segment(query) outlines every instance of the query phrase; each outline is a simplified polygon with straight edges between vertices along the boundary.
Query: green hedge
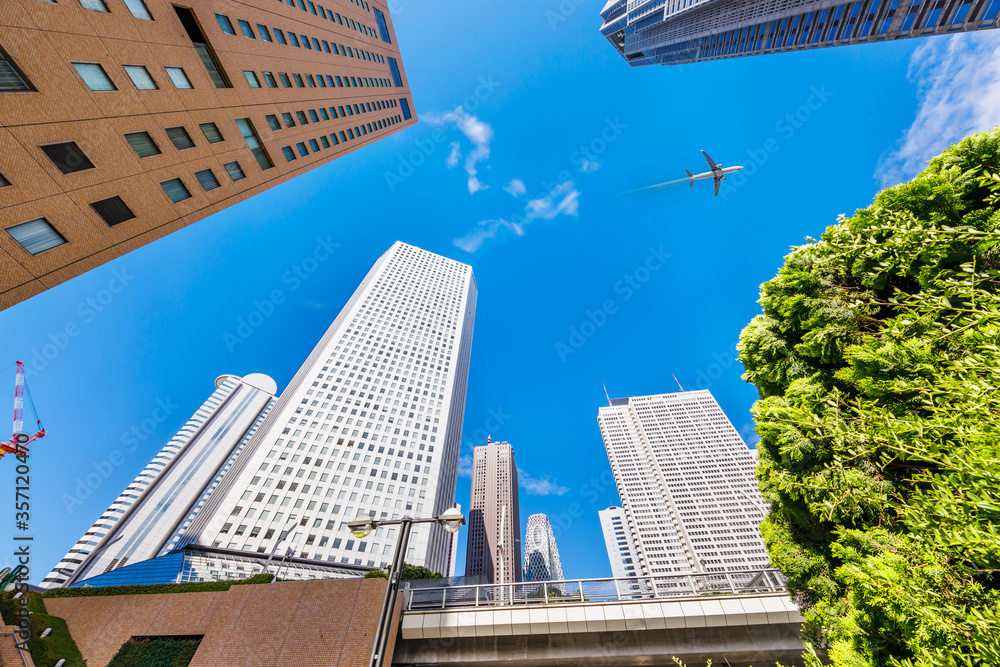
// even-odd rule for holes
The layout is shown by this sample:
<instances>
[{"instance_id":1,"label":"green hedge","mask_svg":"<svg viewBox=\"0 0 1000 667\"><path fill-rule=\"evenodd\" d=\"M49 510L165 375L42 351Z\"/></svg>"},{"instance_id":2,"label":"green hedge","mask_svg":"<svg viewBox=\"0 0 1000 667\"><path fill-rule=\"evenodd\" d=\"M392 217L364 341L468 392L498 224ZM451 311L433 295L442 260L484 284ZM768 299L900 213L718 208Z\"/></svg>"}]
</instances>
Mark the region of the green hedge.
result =
<instances>
[{"instance_id":1,"label":"green hedge","mask_svg":"<svg viewBox=\"0 0 1000 667\"><path fill-rule=\"evenodd\" d=\"M23 593L28 601L28 608L31 613L31 626L30 653L36 667L52 667L61 659L65 659L64 667L86 667L86 664L68 629L66 622L61 618L48 614L41 596L36 593ZM14 600L11 593L5 592L0 595L0 609L5 625L16 625L16 611L20 606L20 600ZM53 628L47 637L42 638L41 634L48 628Z\"/></svg>"},{"instance_id":2,"label":"green hedge","mask_svg":"<svg viewBox=\"0 0 1000 667\"><path fill-rule=\"evenodd\" d=\"M75 587L51 589L42 595L46 598L86 597L93 596L158 594L196 592L225 591L234 585L268 583L272 580L273 574L263 573L241 580L202 582L194 582L175 584L161 584L102 587Z\"/></svg>"},{"instance_id":3,"label":"green hedge","mask_svg":"<svg viewBox=\"0 0 1000 667\"><path fill-rule=\"evenodd\" d=\"M150 637L146 638L132 638L121 647L107 667L187 667L193 658L202 638L198 637Z\"/></svg>"}]
</instances>

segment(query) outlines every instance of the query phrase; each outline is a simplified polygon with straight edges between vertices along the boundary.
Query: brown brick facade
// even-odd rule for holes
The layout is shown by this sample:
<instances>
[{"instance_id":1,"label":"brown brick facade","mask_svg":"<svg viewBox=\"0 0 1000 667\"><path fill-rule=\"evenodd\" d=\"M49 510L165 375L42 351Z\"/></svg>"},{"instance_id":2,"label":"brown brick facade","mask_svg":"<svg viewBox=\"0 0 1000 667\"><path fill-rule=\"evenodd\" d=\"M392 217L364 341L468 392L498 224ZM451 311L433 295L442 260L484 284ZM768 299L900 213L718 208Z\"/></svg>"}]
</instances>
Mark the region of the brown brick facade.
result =
<instances>
[{"instance_id":1,"label":"brown brick facade","mask_svg":"<svg viewBox=\"0 0 1000 667\"><path fill-rule=\"evenodd\" d=\"M238 666L243 667L301 667L314 666L367 667L387 582L383 579L346 579L303 582L283 582L275 584L237 585L224 592L66 598L46 599L48 613L64 618L75 641L89 666L104 667L131 636L204 635L190 667ZM387 656L392 656L403 603L399 596Z\"/></svg>"},{"instance_id":2,"label":"brown brick facade","mask_svg":"<svg viewBox=\"0 0 1000 667\"><path fill-rule=\"evenodd\" d=\"M3 0L0 4L0 48L34 90L0 93L0 176L11 184L0 188L0 310L275 185L417 122L388 9L382 0L197 0L141 0L154 20L135 18L123 0L86 0L88 4L104 2L108 12L85 8L81 0ZM5 229L43 217L68 241L32 256ZM176 9L190 10L232 87L217 88ZM79 146L95 168L64 174L39 147L71 140ZM110 226L89 204L119 195L136 217ZM99 63L117 90L91 91L72 63ZM262 170L235 122L247 117L274 167ZM123 135L147 131L162 153L141 158ZM138 89L123 67L144 66L158 88L154 90ZM179 177L192 197L174 204L159 183ZM179 151L164 130L181 126L185 128L196 146ZM164 68L181 67L194 88L178 90ZM193 174L209 168L222 187L206 191ZM210 144L198 125L215 122L224 140ZM237 161L246 177L233 181L223 165ZM375 10L383 13L391 43L383 41ZM216 15L227 16L236 34L226 34ZM388 58L396 61L402 86L396 86ZM261 87L252 88L243 72L253 71ZM245 21L255 37L244 36L239 20ZM274 131L266 116L275 115L281 128ZM281 114L291 113L296 126L288 127ZM263 72L272 73L277 87L269 87ZM282 148L294 150L295 160L287 161ZM411 118L406 120L400 99L405 99ZM287 74L291 87L284 86L279 74ZM287 44L279 44L275 30L280 30ZM297 143L302 142L309 155L301 155ZM299 112L305 112L308 124L299 121ZM314 48L300 46L305 36ZM263 40L262 27L272 41Z\"/></svg>"}]
</instances>

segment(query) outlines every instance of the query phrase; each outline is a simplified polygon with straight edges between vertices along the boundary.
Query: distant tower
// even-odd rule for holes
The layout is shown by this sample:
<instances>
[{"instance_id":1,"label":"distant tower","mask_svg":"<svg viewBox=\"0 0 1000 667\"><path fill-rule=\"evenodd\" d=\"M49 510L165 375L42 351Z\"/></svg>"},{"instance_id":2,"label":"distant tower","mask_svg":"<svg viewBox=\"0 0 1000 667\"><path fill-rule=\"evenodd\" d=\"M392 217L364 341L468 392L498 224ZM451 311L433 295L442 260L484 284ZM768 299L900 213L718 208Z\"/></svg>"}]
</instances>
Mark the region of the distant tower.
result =
<instances>
[{"instance_id":1,"label":"distant tower","mask_svg":"<svg viewBox=\"0 0 1000 667\"><path fill-rule=\"evenodd\" d=\"M753 472L757 461L709 391L690 391L611 400L612 405L599 408L598 420L634 544L638 565L636 575L654 576L682 572L704 572L760 569L768 566L768 558L758 528L765 515L765 508Z\"/></svg>"},{"instance_id":2,"label":"distant tower","mask_svg":"<svg viewBox=\"0 0 1000 667\"><path fill-rule=\"evenodd\" d=\"M546 514L533 514L528 518L525 535L524 546L524 560L523 569L525 581L561 581L564 576L554 534Z\"/></svg>"},{"instance_id":3,"label":"distant tower","mask_svg":"<svg viewBox=\"0 0 1000 667\"><path fill-rule=\"evenodd\" d=\"M599 515L609 560L612 570L612 576L616 578L634 577L641 573L636 571L638 561L635 547L632 540L632 533L624 509L620 507L613 506L606 509L599 511Z\"/></svg>"},{"instance_id":4,"label":"distant tower","mask_svg":"<svg viewBox=\"0 0 1000 667\"><path fill-rule=\"evenodd\" d=\"M468 524L469 528L466 559L466 576L481 576L493 584L522 581L520 521L519 517L517 472L512 446L506 442L488 442L487 446L474 447L473 480Z\"/></svg>"}]
</instances>

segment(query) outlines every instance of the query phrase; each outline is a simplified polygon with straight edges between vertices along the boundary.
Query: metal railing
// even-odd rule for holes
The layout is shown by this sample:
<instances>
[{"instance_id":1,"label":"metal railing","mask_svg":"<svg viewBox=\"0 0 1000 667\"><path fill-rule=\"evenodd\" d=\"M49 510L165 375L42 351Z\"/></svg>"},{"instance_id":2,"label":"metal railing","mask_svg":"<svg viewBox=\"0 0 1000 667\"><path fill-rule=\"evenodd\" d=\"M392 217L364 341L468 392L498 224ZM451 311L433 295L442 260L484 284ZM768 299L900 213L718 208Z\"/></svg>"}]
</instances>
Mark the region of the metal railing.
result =
<instances>
[{"instance_id":1,"label":"metal railing","mask_svg":"<svg viewBox=\"0 0 1000 667\"><path fill-rule=\"evenodd\" d=\"M785 590L785 577L776 569L681 574L651 577L607 578L438 587L434 588L415 588L408 591L406 606L407 611L469 607L489 607L517 605L629 601L689 596L727 595L777 592Z\"/></svg>"}]
</instances>

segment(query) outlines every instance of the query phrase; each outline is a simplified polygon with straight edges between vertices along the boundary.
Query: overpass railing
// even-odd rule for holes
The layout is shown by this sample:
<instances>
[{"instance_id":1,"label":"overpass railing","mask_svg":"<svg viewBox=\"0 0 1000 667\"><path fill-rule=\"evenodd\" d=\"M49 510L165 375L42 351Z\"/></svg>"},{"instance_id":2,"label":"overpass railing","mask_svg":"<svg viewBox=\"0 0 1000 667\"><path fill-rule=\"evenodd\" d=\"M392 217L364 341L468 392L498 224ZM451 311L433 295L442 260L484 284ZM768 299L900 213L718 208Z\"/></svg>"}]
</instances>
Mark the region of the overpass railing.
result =
<instances>
[{"instance_id":1,"label":"overpass railing","mask_svg":"<svg viewBox=\"0 0 1000 667\"><path fill-rule=\"evenodd\" d=\"M754 570L680 574L650 577L603 578L554 581L416 588L408 590L406 611L468 607L480 607L564 603L631 601L677 597L763 593L784 591L786 579L777 569Z\"/></svg>"}]
</instances>

